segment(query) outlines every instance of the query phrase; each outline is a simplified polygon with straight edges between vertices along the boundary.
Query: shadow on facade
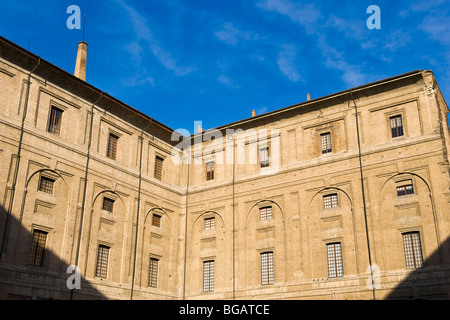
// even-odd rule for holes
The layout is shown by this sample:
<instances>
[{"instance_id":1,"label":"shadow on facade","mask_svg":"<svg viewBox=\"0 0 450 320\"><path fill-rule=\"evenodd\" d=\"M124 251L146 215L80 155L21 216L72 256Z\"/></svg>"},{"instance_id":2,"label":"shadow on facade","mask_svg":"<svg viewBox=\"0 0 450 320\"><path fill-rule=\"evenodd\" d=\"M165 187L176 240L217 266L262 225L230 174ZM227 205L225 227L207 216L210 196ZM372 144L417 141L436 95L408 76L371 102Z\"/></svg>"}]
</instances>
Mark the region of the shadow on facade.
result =
<instances>
[{"instance_id":1,"label":"shadow on facade","mask_svg":"<svg viewBox=\"0 0 450 320\"><path fill-rule=\"evenodd\" d=\"M32 235L30 230L26 230L15 217L9 216L0 265L0 300L106 300L105 296L85 279L81 276L81 289L77 290L70 290L67 285L67 281L74 273L66 273L69 265L50 250L45 249L43 267L35 267L28 264L28 260L31 248ZM4 207L0 205L0 244L3 240L3 236L5 232L5 224L7 213Z\"/></svg>"},{"instance_id":2,"label":"shadow on facade","mask_svg":"<svg viewBox=\"0 0 450 320\"><path fill-rule=\"evenodd\" d=\"M450 238L448 238L428 259L423 262L423 267L413 271L398 285L391 292L386 299L391 300L413 300L417 299L426 300L448 300L450 297Z\"/></svg>"}]
</instances>

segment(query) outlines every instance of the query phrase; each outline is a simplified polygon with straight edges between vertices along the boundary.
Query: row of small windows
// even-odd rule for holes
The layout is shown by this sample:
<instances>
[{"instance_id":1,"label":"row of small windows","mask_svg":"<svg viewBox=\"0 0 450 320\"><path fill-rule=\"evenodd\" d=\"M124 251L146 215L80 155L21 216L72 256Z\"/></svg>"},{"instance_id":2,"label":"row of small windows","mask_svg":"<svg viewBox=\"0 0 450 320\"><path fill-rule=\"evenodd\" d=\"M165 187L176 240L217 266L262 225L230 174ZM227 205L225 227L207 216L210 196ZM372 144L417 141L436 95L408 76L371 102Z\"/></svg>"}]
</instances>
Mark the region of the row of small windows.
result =
<instances>
[{"instance_id":1,"label":"row of small windows","mask_svg":"<svg viewBox=\"0 0 450 320\"><path fill-rule=\"evenodd\" d=\"M423 267L423 259L420 236L420 232L410 232L402 234L406 266L409 269L415 269ZM339 278L344 276L344 268L342 246L340 242L327 244L328 278ZM37 267L42 267L43 265L46 244L48 233L40 230L34 230L33 232L29 257L28 264ZM273 285L275 272L274 265L274 255L272 251L261 253L261 285ZM110 247L103 245L99 245L98 247L95 277L107 278L108 267L110 251ZM203 292L214 292L214 260L203 261ZM150 258L149 269L149 276L148 287L157 288L158 269L159 259L154 258Z\"/></svg>"},{"instance_id":2,"label":"row of small windows","mask_svg":"<svg viewBox=\"0 0 450 320\"><path fill-rule=\"evenodd\" d=\"M48 128L48 132L56 135L60 135L63 111L63 110L52 106L50 113ZM392 138L400 137L404 135L403 123L401 115L397 115L389 118L390 122L392 135ZM117 135L110 133L108 138L107 157L113 160L117 160L117 153L119 137ZM322 154L332 153L333 150L331 132L321 134L321 146ZM270 150L268 146L259 149L260 161L260 167L265 168L270 166ZM156 155L154 175L158 180L162 180L162 168L164 159ZM209 181L214 180L214 167L215 163L213 161L206 163L206 180Z\"/></svg>"}]
</instances>

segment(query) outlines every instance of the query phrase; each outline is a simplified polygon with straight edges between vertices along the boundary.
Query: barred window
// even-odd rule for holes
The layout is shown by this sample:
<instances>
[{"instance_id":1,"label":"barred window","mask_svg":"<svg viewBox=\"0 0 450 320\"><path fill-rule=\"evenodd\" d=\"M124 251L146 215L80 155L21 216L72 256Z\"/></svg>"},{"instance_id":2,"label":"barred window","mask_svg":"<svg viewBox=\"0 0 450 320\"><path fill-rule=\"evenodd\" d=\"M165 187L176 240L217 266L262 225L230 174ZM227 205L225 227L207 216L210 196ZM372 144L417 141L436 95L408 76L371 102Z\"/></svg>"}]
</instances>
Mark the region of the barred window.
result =
<instances>
[{"instance_id":1,"label":"barred window","mask_svg":"<svg viewBox=\"0 0 450 320\"><path fill-rule=\"evenodd\" d=\"M203 262L203 291L206 292L210 292L214 291L214 260L210 260L212 261L207 261Z\"/></svg>"},{"instance_id":2,"label":"barred window","mask_svg":"<svg viewBox=\"0 0 450 320\"><path fill-rule=\"evenodd\" d=\"M158 156L156 156L155 161L155 178L159 180L162 180L162 175L163 165L164 159Z\"/></svg>"},{"instance_id":3,"label":"barred window","mask_svg":"<svg viewBox=\"0 0 450 320\"><path fill-rule=\"evenodd\" d=\"M96 271L96 277L107 278L108 261L110 248L106 246L102 245L99 245L98 250L97 262Z\"/></svg>"},{"instance_id":4,"label":"barred window","mask_svg":"<svg viewBox=\"0 0 450 320\"><path fill-rule=\"evenodd\" d=\"M333 243L327 245L328 263L329 274L329 278L343 277L344 273L343 274L343 269L342 250L341 243Z\"/></svg>"},{"instance_id":5,"label":"barred window","mask_svg":"<svg viewBox=\"0 0 450 320\"><path fill-rule=\"evenodd\" d=\"M214 162L208 162L206 165L206 177L207 181L214 180Z\"/></svg>"},{"instance_id":6,"label":"barred window","mask_svg":"<svg viewBox=\"0 0 450 320\"><path fill-rule=\"evenodd\" d=\"M43 265L44 256L47 237L48 233L43 231L38 230L34 230L32 236L31 247L29 259L29 265L35 266L38 267L42 267Z\"/></svg>"},{"instance_id":7,"label":"barred window","mask_svg":"<svg viewBox=\"0 0 450 320\"><path fill-rule=\"evenodd\" d=\"M149 273L149 282L148 286L154 288L158 287L157 286L157 282L158 266L159 260L154 258L151 258L150 260Z\"/></svg>"},{"instance_id":8,"label":"barred window","mask_svg":"<svg viewBox=\"0 0 450 320\"><path fill-rule=\"evenodd\" d=\"M156 214L153 214L152 221L152 226L160 228L161 226L161 216Z\"/></svg>"},{"instance_id":9,"label":"barred window","mask_svg":"<svg viewBox=\"0 0 450 320\"><path fill-rule=\"evenodd\" d=\"M262 285L272 285L274 282L274 271L273 256L273 252L267 252L261 254L261 279Z\"/></svg>"},{"instance_id":10,"label":"barred window","mask_svg":"<svg viewBox=\"0 0 450 320\"><path fill-rule=\"evenodd\" d=\"M409 195L414 194L414 189L412 184L408 184L410 185L406 185L398 187L397 188L397 194L399 197Z\"/></svg>"},{"instance_id":11,"label":"barred window","mask_svg":"<svg viewBox=\"0 0 450 320\"><path fill-rule=\"evenodd\" d=\"M331 133L326 133L321 135L322 155L323 154L331 153L332 151L331 137Z\"/></svg>"},{"instance_id":12,"label":"barred window","mask_svg":"<svg viewBox=\"0 0 450 320\"><path fill-rule=\"evenodd\" d=\"M402 116L400 115L392 117L391 116L390 120L392 135L393 138L403 136L404 134Z\"/></svg>"},{"instance_id":13,"label":"barred window","mask_svg":"<svg viewBox=\"0 0 450 320\"><path fill-rule=\"evenodd\" d=\"M56 135L60 135L62 117L63 111L55 107L52 107L50 113L50 117L48 127L48 132Z\"/></svg>"},{"instance_id":14,"label":"barred window","mask_svg":"<svg viewBox=\"0 0 450 320\"><path fill-rule=\"evenodd\" d=\"M403 240L405 253L406 265L408 269L414 269L419 268L423 266L423 258L422 253L420 236L419 232L412 232L403 234Z\"/></svg>"},{"instance_id":15,"label":"barred window","mask_svg":"<svg viewBox=\"0 0 450 320\"><path fill-rule=\"evenodd\" d=\"M44 192L49 194L53 194L55 180L42 176L40 179L39 187L39 191Z\"/></svg>"},{"instance_id":16,"label":"barred window","mask_svg":"<svg viewBox=\"0 0 450 320\"><path fill-rule=\"evenodd\" d=\"M102 208L103 210L108 212L113 213L113 210L115 201L106 197L104 197L103 200L103 204Z\"/></svg>"},{"instance_id":17,"label":"barred window","mask_svg":"<svg viewBox=\"0 0 450 320\"><path fill-rule=\"evenodd\" d=\"M113 134L110 134L109 137L108 142L107 157L113 160L116 160L117 156L117 149L119 137Z\"/></svg>"},{"instance_id":18,"label":"barred window","mask_svg":"<svg viewBox=\"0 0 450 320\"><path fill-rule=\"evenodd\" d=\"M215 229L215 218L213 217L211 218L204 219L204 229L207 230L211 229Z\"/></svg>"},{"instance_id":19,"label":"barred window","mask_svg":"<svg viewBox=\"0 0 450 320\"><path fill-rule=\"evenodd\" d=\"M272 207L263 207L265 208L260 208L260 220L267 220L272 219Z\"/></svg>"},{"instance_id":20,"label":"barred window","mask_svg":"<svg viewBox=\"0 0 450 320\"><path fill-rule=\"evenodd\" d=\"M324 201L324 208L327 209L334 208L338 207L338 195L336 194L330 194L332 195L327 195L323 197Z\"/></svg>"},{"instance_id":21,"label":"barred window","mask_svg":"<svg viewBox=\"0 0 450 320\"><path fill-rule=\"evenodd\" d=\"M261 168L269 167L270 165L269 151L269 147L265 147L260 149L260 162Z\"/></svg>"}]
</instances>

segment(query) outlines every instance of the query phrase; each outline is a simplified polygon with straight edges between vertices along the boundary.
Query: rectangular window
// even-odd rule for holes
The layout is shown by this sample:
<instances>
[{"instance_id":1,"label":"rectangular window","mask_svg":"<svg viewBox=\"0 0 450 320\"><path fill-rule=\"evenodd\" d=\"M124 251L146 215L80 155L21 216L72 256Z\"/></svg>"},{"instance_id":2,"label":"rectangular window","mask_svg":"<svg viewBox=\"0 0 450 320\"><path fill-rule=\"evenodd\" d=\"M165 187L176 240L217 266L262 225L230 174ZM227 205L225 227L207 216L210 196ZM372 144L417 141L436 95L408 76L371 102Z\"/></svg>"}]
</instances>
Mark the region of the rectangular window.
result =
<instances>
[{"instance_id":1,"label":"rectangular window","mask_svg":"<svg viewBox=\"0 0 450 320\"><path fill-rule=\"evenodd\" d=\"M206 165L206 177L207 181L214 180L214 162L208 162Z\"/></svg>"},{"instance_id":2,"label":"rectangular window","mask_svg":"<svg viewBox=\"0 0 450 320\"><path fill-rule=\"evenodd\" d=\"M152 222L152 226L160 228L161 226L161 216L154 214L153 213Z\"/></svg>"},{"instance_id":3,"label":"rectangular window","mask_svg":"<svg viewBox=\"0 0 450 320\"><path fill-rule=\"evenodd\" d=\"M40 180L39 187L39 191L44 192L49 194L53 194L55 180L45 177L41 177Z\"/></svg>"},{"instance_id":4,"label":"rectangular window","mask_svg":"<svg viewBox=\"0 0 450 320\"><path fill-rule=\"evenodd\" d=\"M334 208L338 207L338 195L336 194L330 194L332 195L327 195L323 197L324 201L324 208L327 209Z\"/></svg>"},{"instance_id":5,"label":"rectangular window","mask_svg":"<svg viewBox=\"0 0 450 320\"><path fill-rule=\"evenodd\" d=\"M267 220L272 219L272 207L267 207L263 208L260 208L260 220Z\"/></svg>"},{"instance_id":6,"label":"rectangular window","mask_svg":"<svg viewBox=\"0 0 450 320\"><path fill-rule=\"evenodd\" d=\"M328 260L329 278L343 277L343 267L342 252L341 243L334 243L332 244L328 244L327 247Z\"/></svg>"},{"instance_id":7,"label":"rectangular window","mask_svg":"<svg viewBox=\"0 0 450 320\"><path fill-rule=\"evenodd\" d=\"M273 256L273 252L267 252L261 254L261 277L262 285L272 285L274 282L274 271Z\"/></svg>"},{"instance_id":8,"label":"rectangular window","mask_svg":"<svg viewBox=\"0 0 450 320\"><path fill-rule=\"evenodd\" d=\"M403 136L404 134L402 118L401 114L397 116L391 117L390 120L391 125L392 135L393 138Z\"/></svg>"},{"instance_id":9,"label":"rectangular window","mask_svg":"<svg viewBox=\"0 0 450 320\"><path fill-rule=\"evenodd\" d=\"M156 156L155 161L155 178L159 180L162 180L162 172L164 159L160 157Z\"/></svg>"},{"instance_id":10,"label":"rectangular window","mask_svg":"<svg viewBox=\"0 0 450 320\"><path fill-rule=\"evenodd\" d=\"M98 253L96 271L96 277L107 278L108 261L110 248L106 246L100 245L99 245L98 249Z\"/></svg>"},{"instance_id":11,"label":"rectangular window","mask_svg":"<svg viewBox=\"0 0 450 320\"><path fill-rule=\"evenodd\" d=\"M214 291L214 260L210 261L207 261L203 262L203 291L206 292L210 292Z\"/></svg>"},{"instance_id":12,"label":"rectangular window","mask_svg":"<svg viewBox=\"0 0 450 320\"><path fill-rule=\"evenodd\" d=\"M117 156L117 149L119 137L113 134L110 134L109 137L108 142L107 157L113 160L116 160Z\"/></svg>"},{"instance_id":13,"label":"rectangular window","mask_svg":"<svg viewBox=\"0 0 450 320\"><path fill-rule=\"evenodd\" d=\"M414 194L414 189L412 184L408 185L397 187L397 194L399 197L403 196L410 195Z\"/></svg>"},{"instance_id":14,"label":"rectangular window","mask_svg":"<svg viewBox=\"0 0 450 320\"><path fill-rule=\"evenodd\" d=\"M60 135L61 123L63 111L55 107L52 107L50 113L50 117L48 127L48 132L56 135Z\"/></svg>"},{"instance_id":15,"label":"rectangular window","mask_svg":"<svg viewBox=\"0 0 450 320\"><path fill-rule=\"evenodd\" d=\"M265 147L260 149L260 162L261 168L269 167L270 165L269 151L269 147Z\"/></svg>"},{"instance_id":16,"label":"rectangular window","mask_svg":"<svg viewBox=\"0 0 450 320\"><path fill-rule=\"evenodd\" d=\"M35 266L38 267L42 267L43 265L44 255L46 243L47 235L48 233L38 230L34 230L33 232L31 244L31 249L29 259L29 265Z\"/></svg>"},{"instance_id":17,"label":"rectangular window","mask_svg":"<svg viewBox=\"0 0 450 320\"><path fill-rule=\"evenodd\" d=\"M215 229L215 218L213 217L214 218L210 218L204 219L204 229L207 230L211 229Z\"/></svg>"},{"instance_id":18,"label":"rectangular window","mask_svg":"<svg viewBox=\"0 0 450 320\"><path fill-rule=\"evenodd\" d=\"M113 212L114 204L115 201L111 199L104 197L103 200L103 204L102 208L103 210L111 213Z\"/></svg>"},{"instance_id":19,"label":"rectangular window","mask_svg":"<svg viewBox=\"0 0 450 320\"><path fill-rule=\"evenodd\" d=\"M150 260L149 273L149 282L148 286L154 288L158 287L157 286L157 280L158 268L158 264L159 260L154 258L151 258Z\"/></svg>"},{"instance_id":20,"label":"rectangular window","mask_svg":"<svg viewBox=\"0 0 450 320\"><path fill-rule=\"evenodd\" d=\"M331 137L331 133L326 133L321 135L322 155L323 154L331 153L332 151Z\"/></svg>"},{"instance_id":21,"label":"rectangular window","mask_svg":"<svg viewBox=\"0 0 450 320\"><path fill-rule=\"evenodd\" d=\"M405 253L406 265L408 269L414 269L419 268L423 266L423 258L422 253L420 236L419 232L412 232L403 234L403 240Z\"/></svg>"}]
</instances>

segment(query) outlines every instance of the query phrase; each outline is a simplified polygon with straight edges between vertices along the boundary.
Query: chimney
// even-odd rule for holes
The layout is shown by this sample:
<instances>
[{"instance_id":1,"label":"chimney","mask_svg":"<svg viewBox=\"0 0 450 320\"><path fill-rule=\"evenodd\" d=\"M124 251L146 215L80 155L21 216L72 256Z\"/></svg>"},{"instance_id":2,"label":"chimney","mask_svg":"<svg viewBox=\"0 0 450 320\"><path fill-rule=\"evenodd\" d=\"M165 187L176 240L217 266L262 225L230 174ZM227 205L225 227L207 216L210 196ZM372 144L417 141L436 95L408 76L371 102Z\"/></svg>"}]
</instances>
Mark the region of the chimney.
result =
<instances>
[{"instance_id":1,"label":"chimney","mask_svg":"<svg viewBox=\"0 0 450 320\"><path fill-rule=\"evenodd\" d=\"M252 110L252 117L255 117L256 115L256 111L254 110Z\"/></svg>"},{"instance_id":2,"label":"chimney","mask_svg":"<svg viewBox=\"0 0 450 320\"><path fill-rule=\"evenodd\" d=\"M88 46L86 42L83 41L78 44L78 49L76 63L74 75L78 78L82 80L86 81L86 75L87 55L87 46Z\"/></svg>"},{"instance_id":3,"label":"chimney","mask_svg":"<svg viewBox=\"0 0 450 320\"><path fill-rule=\"evenodd\" d=\"M307 95L307 101L310 101L311 100L311 96L309 92Z\"/></svg>"}]
</instances>

